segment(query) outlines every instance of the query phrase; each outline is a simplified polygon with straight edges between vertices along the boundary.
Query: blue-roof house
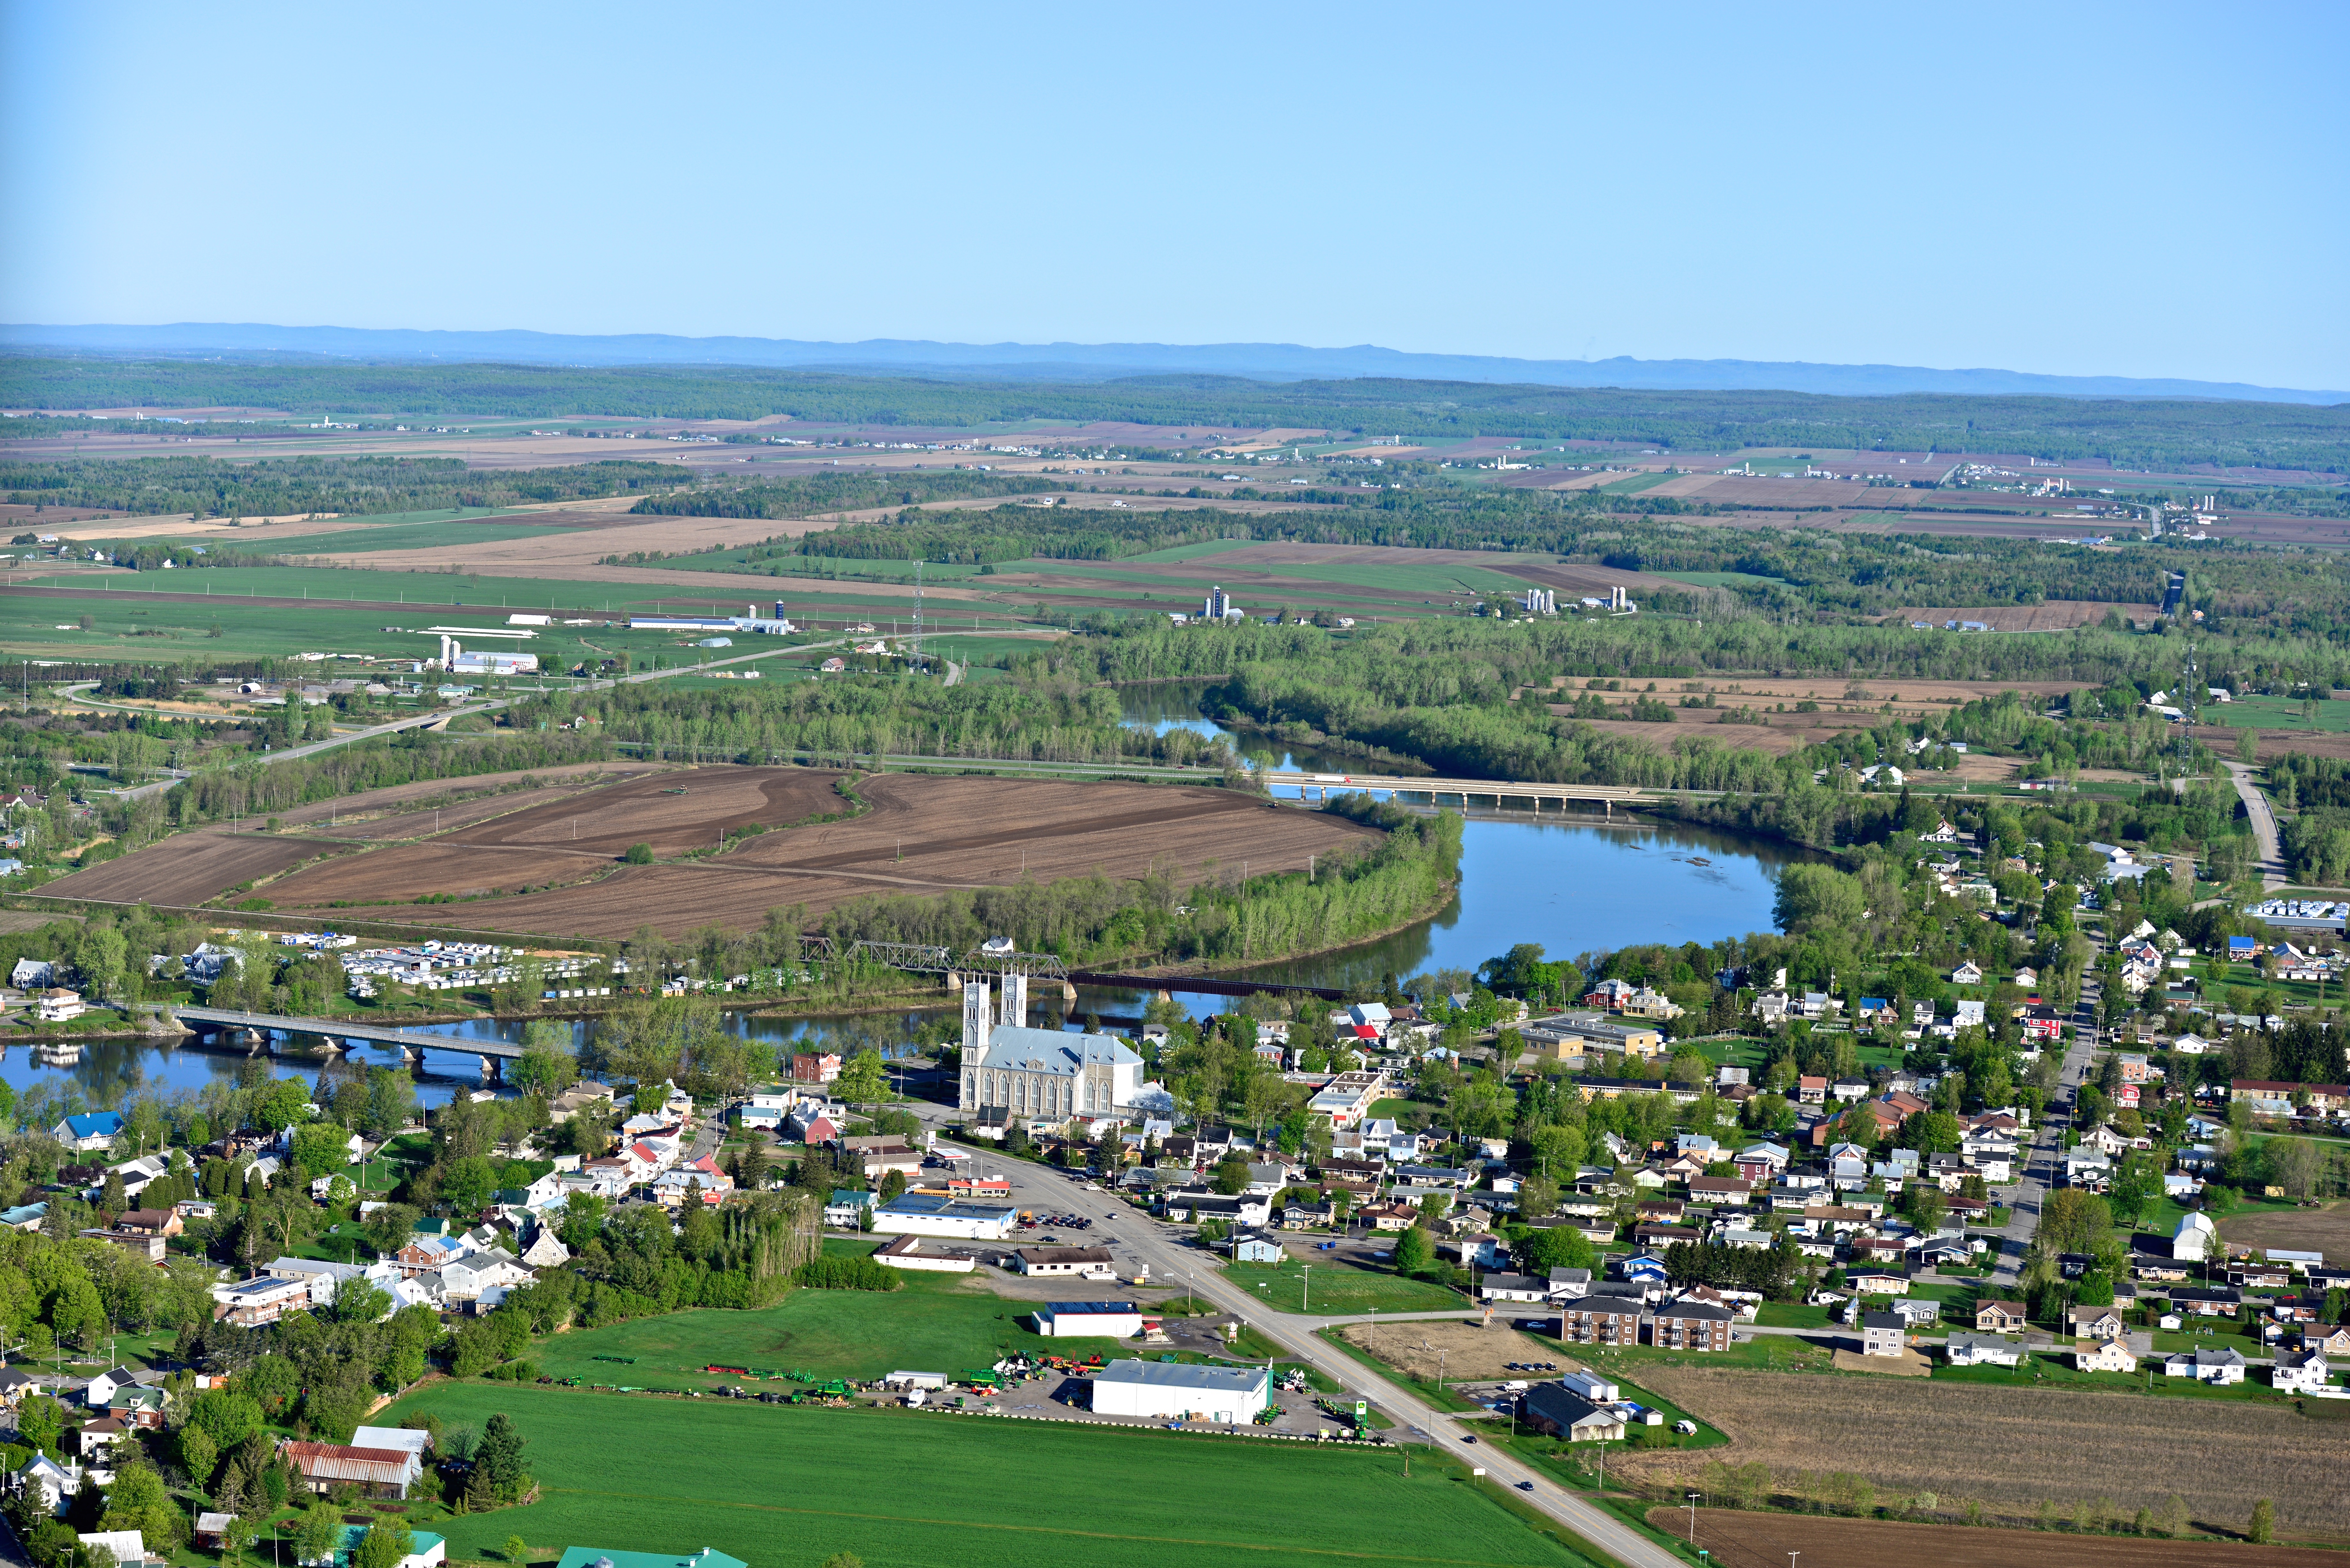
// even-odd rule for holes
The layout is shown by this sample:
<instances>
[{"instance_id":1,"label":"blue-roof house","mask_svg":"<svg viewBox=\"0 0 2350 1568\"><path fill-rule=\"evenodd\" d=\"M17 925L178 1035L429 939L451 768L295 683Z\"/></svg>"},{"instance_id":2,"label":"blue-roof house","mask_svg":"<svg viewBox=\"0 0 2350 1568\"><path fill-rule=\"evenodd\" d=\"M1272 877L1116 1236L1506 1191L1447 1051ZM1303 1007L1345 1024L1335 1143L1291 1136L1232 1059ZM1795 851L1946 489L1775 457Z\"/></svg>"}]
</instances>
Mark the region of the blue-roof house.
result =
<instances>
[{"instance_id":1,"label":"blue-roof house","mask_svg":"<svg viewBox=\"0 0 2350 1568\"><path fill-rule=\"evenodd\" d=\"M112 1112L93 1112L68 1116L50 1129L51 1136L67 1147L78 1152L110 1149L124 1126L121 1116Z\"/></svg>"}]
</instances>

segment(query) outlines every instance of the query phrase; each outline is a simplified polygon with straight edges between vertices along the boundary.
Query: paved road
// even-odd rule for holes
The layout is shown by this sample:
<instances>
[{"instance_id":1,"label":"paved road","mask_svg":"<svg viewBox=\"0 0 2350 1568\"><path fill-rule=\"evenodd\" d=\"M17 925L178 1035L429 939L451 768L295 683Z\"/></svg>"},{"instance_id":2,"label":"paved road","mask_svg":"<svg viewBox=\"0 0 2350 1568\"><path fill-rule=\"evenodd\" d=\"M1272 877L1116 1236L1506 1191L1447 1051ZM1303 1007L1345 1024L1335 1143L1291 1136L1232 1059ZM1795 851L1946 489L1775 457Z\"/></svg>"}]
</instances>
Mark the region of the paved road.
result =
<instances>
[{"instance_id":1,"label":"paved road","mask_svg":"<svg viewBox=\"0 0 2350 1568\"><path fill-rule=\"evenodd\" d=\"M2227 761L2224 764L2246 809L2259 851L2259 867L2264 890L2283 887L2288 882L2277 827L2272 806L2253 778L2255 769L2248 763Z\"/></svg>"},{"instance_id":2,"label":"paved road","mask_svg":"<svg viewBox=\"0 0 2350 1568\"><path fill-rule=\"evenodd\" d=\"M2100 987L2093 970L2085 979L2082 997L2075 1011L2074 1033L2061 1064L2054 1097L2044 1106L2017 1178L2005 1195L2010 1217L2002 1235L1991 1282L2012 1287L2019 1282L2021 1265L2048 1192L2063 1171L2064 1129L2070 1126L2075 1090L2087 1073L2099 1037L2095 1023Z\"/></svg>"},{"instance_id":3,"label":"paved road","mask_svg":"<svg viewBox=\"0 0 2350 1568\"><path fill-rule=\"evenodd\" d=\"M1087 1191L1082 1181L1023 1161L1006 1159L983 1146L971 1146L975 1170L1010 1178L1015 1203L1094 1220L1086 1243L1108 1246L1127 1275L1148 1263L1154 1286L1186 1286L1199 1297L1241 1319L1290 1355L1336 1380L1351 1396L1367 1399L1398 1425L1398 1438L1426 1441L1485 1468L1490 1479L1513 1489L1529 1480L1534 1488L1520 1497L1631 1568L1668 1568L1682 1560L1546 1476L1483 1443L1469 1444L1470 1428L1341 1353L1315 1334L1316 1328L1353 1317L1315 1318L1276 1312L1224 1279L1222 1267L1177 1240L1179 1233L1106 1191ZM1375 1315L1466 1319L1478 1311L1465 1303L1451 1313ZM909 1107L933 1125L949 1118L945 1108L925 1103Z\"/></svg>"}]
</instances>

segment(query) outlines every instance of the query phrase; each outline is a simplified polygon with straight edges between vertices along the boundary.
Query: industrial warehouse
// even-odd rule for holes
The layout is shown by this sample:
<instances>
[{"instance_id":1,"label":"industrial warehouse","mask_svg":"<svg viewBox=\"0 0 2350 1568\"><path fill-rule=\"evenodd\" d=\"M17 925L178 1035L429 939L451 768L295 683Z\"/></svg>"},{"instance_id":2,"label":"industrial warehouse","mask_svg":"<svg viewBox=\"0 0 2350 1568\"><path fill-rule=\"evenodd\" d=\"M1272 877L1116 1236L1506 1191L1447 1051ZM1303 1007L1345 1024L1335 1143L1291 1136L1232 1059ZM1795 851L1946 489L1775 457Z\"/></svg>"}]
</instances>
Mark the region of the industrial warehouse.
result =
<instances>
[{"instance_id":1,"label":"industrial warehouse","mask_svg":"<svg viewBox=\"0 0 2350 1568\"><path fill-rule=\"evenodd\" d=\"M1237 1367L1121 1360L1108 1364L1092 1380L1092 1407L1097 1414L1167 1420L1205 1419L1222 1424L1240 1425L1253 1422L1269 1403L1270 1377L1263 1367Z\"/></svg>"}]
</instances>

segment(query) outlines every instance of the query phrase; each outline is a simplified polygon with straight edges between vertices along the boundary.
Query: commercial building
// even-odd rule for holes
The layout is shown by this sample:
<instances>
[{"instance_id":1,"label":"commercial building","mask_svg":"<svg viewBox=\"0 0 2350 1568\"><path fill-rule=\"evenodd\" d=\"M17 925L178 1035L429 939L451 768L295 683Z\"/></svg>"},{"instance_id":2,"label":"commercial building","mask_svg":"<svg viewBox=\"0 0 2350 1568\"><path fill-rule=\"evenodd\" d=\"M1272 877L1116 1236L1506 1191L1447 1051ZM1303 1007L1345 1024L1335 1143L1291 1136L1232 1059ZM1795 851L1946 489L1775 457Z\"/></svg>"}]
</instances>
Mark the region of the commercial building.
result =
<instances>
[{"instance_id":1,"label":"commercial building","mask_svg":"<svg viewBox=\"0 0 2350 1568\"><path fill-rule=\"evenodd\" d=\"M1131 1338L1142 1334L1143 1321L1140 1310L1133 1302L1095 1301L1091 1302L1056 1302L1043 1303L1034 1313L1036 1333L1048 1337L1087 1337Z\"/></svg>"},{"instance_id":2,"label":"commercial building","mask_svg":"<svg viewBox=\"0 0 2350 1568\"><path fill-rule=\"evenodd\" d=\"M1093 1409L1099 1414L1154 1419L1203 1419L1235 1425L1250 1423L1269 1403L1269 1376L1263 1367L1232 1367L1121 1360L1109 1363L1093 1380Z\"/></svg>"},{"instance_id":3,"label":"commercial building","mask_svg":"<svg viewBox=\"0 0 2350 1568\"><path fill-rule=\"evenodd\" d=\"M1529 1430L1571 1441L1623 1440L1627 1431L1621 1416L1553 1381L1534 1385L1521 1399L1519 1419Z\"/></svg>"},{"instance_id":4,"label":"commercial building","mask_svg":"<svg viewBox=\"0 0 2350 1568\"><path fill-rule=\"evenodd\" d=\"M1018 1213L1014 1206L972 1202L934 1193L907 1193L872 1210L872 1231L891 1236L906 1234L999 1241L1010 1237Z\"/></svg>"},{"instance_id":5,"label":"commercial building","mask_svg":"<svg viewBox=\"0 0 2350 1568\"><path fill-rule=\"evenodd\" d=\"M1105 1247L1023 1247L1014 1251L1014 1265L1018 1272L1032 1276L1071 1275L1095 1279L1114 1279L1113 1254Z\"/></svg>"}]
</instances>

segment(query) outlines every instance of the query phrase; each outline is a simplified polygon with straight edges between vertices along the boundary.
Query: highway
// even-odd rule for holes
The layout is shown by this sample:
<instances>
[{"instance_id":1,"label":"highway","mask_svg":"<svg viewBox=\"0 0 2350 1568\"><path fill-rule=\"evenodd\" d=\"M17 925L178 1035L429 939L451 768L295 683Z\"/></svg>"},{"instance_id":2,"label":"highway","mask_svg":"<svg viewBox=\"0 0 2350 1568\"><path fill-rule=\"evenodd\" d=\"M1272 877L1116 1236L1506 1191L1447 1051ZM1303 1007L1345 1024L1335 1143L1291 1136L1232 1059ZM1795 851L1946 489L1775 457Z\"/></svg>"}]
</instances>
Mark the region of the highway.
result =
<instances>
[{"instance_id":1,"label":"highway","mask_svg":"<svg viewBox=\"0 0 2350 1568\"><path fill-rule=\"evenodd\" d=\"M397 1046L407 1052L430 1049L473 1054L489 1061L518 1060L524 1054L522 1046L499 1040L465 1038L358 1023L191 1006L170 1007L172 1015L187 1023L215 1027L311 1033Z\"/></svg>"},{"instance_id":2,"label":"highway","mask_svg":"<svg viewBox=\"0 0 2350 1568\"><path fill-rule=\"evenodd\" d=\"M1107 1190L1088 1190L1084 1181L1027 1161L1010 1159L985 1145L953 1145L941 1139L941 1145L970 1152L976 1173L1006 1175L1019 1206L1091 1219L1095 1227L1083 1234L1084 1244L1109 1246L1123 1275L1130 1277L1145 1263L1155 1286L1183 1286L1255 1329L1288 1354L1334 1379L1351 1397L1366 1399L1397 1425L1397 1438L1424 1440L1486 1470L1489 1477L1629 1568L1669 1568L1684 1560L1531 1467L1482 1442L1469 1443L1471 1427L1431 1407L1408 1389L1373 1372L1317 1336L1316 1329L1336 1323L1397 1318L1468 1320L1480 1311L1467 1303L1441 1313L1319 1316L1279 1313L1227 1281L1211 1257L1178 1241L1184 1232L1147 1215ZM934 1126L953 1114L935 1104L914 1101L906 1107Z\"/></svg>"},{"instance_id":3,"label":"highway","mask_svg":"<svg viewBox=\"0 0 2350 1568\"><path fill-rule=\"evenodd\" d=\"M2252 765L2235 762L2223 763L2247 812L2259 853L2259 868L2264 892L2285 886L2288 879L2282 852L2280 836L2271 804L2258 786Z\"/></svg>"}]
</instances>

